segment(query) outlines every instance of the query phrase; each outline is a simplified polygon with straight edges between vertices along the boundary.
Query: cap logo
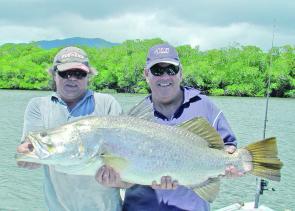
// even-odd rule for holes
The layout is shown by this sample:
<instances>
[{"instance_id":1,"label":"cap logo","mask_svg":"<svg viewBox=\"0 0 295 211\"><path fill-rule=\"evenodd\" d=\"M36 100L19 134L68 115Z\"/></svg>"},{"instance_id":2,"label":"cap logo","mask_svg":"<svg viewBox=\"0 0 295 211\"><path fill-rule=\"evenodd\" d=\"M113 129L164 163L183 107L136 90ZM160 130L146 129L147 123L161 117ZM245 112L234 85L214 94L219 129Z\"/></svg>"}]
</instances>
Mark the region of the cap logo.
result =
<instances>
[{"instance_id":1,"label":"cap logo","mask_svg":"<svg viewBox=\"0 0 295 211\"><path fill-rule=\"evenodd\" d=\"M72 57L81 58L79 59L84 59L84 56L80 54L79 54L76 52L71 52L69 53L63 54L61 57L61 59L64 59Z\"/></svg>"},{"instance_id":2,"label":"cap logo","mask_svg":"<svg viewBox=\"0 0 295 211\"><path fill-rule=\"evenodd\" d=\"M169 54L169 48L157 48L154 52L155 55L164 54Z\"/></svg>"}]
</instances>

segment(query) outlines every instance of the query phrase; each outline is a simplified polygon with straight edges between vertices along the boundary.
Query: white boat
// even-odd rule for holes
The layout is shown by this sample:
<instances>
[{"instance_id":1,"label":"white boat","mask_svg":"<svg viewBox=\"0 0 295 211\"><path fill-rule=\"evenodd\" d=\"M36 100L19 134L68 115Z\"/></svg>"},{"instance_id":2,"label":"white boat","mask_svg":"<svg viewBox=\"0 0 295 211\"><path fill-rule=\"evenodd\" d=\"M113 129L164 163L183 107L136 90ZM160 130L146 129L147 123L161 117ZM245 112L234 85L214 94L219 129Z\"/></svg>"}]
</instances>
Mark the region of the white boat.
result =
<instances>
[{"instance_id":1,"label":"white boat","mask_svg":"<svg viewBox=\"0 0 295 211\"><path fill-rule=\"evenodd\" d=\"M236 203L226 207L216 210L217 211L274 211L274 210L264 205L260 205L258 208L254 208L254 202L248 202L244 203Z\"/></svg>"}]
</instances>

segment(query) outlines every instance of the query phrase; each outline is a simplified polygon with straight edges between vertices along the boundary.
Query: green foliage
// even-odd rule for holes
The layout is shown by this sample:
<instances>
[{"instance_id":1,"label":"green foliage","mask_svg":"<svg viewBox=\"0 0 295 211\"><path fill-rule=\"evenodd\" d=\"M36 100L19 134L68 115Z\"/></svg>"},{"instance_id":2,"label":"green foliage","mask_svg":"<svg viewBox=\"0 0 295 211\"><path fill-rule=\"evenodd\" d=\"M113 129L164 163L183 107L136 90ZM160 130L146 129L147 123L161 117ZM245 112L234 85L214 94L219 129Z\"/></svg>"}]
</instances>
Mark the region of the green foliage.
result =
<instances>
[{"instance_id":1,"label":"green foliage","mask_svg":"<svg viewBox=\"0 0 295 211\"><path fill-rule=\"evenodd\" d=\"M209 91L210 95L217 96L221 96L225 95L225 93L223 89L217 89L219 88L216 89L214 88Z\"/></svg>"},{"instance_id":2,"label":"green foliage","mask_svg":"<svg viewBox=\"0 0 295 211\"><path fill-rule=\"evenodd\" d=\"M49 79L49 75L47 74L46 69L53 60L52 52L43 50L32 44L7 44L0 47L0 88L13 89L30 89L47 90L50 88L48 84Z\"/></svg>"},{"instance_id":3,"label":"green foliage","mask_svg":"<svg viewBox=\"0 0 295 211\"><path fill-rule=\"evenodd\" d=\"M295 97L295 47L290 45L279 47L275 47L268 52L264 52L256 46L242 46L236 44L226 48L201 51L197 48L193 48L189 45L185 45L177 47L183 69L183 85L192 86L197 88L208 94L213 95L252 96L265 96L268 78L270 78L271 84L271 96L284 97ZM91 89L114 93L118 92L141 93L145 94L149 92L149 88L146 83L143 74L147 52L150 47L165 42L158 38L147 40L127 40L120 45L109 48L100 48L100 49L81 46L88 54L90 58L91 66L98 70L98 74L91 78L89 86ZM54 56L59 49L44 50L33 44L5 44L0 47L0 88L7 89L25 89L50 90L50 78L46 70L51 66Z\"/></svg>"}]
</instances>

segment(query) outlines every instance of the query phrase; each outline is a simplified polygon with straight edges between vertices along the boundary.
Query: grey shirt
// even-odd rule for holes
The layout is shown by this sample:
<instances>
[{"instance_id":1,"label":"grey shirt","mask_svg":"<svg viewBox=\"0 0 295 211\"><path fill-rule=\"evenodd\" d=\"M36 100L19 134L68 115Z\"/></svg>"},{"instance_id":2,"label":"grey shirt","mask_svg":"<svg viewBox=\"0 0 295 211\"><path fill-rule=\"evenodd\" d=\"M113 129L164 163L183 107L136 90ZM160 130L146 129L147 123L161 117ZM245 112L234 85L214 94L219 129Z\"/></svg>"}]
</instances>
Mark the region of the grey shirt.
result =
<instances>
[{"instance_id":1,"label":"grey shirt","mask_svg":"<svg viewBox=\"0 0 295 211\"><path fill-rule=\"evenodd\" d=\"M47 206L49 210L56 211L64 211L68 210L73 211L87 210L110 211L121 210L121 201L119 193L119 189L105 187L101 185L95 180L94 176L83 176L71 175L55 171L54 166L51 167L44 165L44 193ZM94 93L88 90L85 96L71 111L67 106L54 92L51 96L39 97L31 99L26 109L24 118L23 139L28 132L42 130L56 127L83 116L89 115L93 116L114 115L119 115L122 111L121 107L115 99L111 96L106 94Z\"/></svg>"}]
</instances>

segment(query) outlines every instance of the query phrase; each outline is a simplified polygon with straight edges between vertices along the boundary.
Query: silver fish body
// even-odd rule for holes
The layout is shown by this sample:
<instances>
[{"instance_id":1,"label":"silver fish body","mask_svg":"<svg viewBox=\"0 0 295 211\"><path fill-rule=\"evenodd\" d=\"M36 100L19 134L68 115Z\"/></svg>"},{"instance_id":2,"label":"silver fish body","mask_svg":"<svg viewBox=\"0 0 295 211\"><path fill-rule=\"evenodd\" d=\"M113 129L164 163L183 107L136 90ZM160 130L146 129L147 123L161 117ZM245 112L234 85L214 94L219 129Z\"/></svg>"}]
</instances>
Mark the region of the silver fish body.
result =
<instances>
[{"instance_id":1,"label":"silver fish body","mask_svg":"<svg viewBox=\"0 0 295 211\"><path fill-rule=\"evenodd\" d=\"M107 164L113 167L120 175L123 181L145 185L150 185L154 180L158 181L163 176L168 175L178 180L180 184L192 187L199 186L212 178L218 178L223 175L227 166L234 165L239 168L243 169L248 165L252 171L253 154L246 149L241 149L233 154L229 154L222 150L223 146L223 142L215 130L204 120L200 118L193 122L197 122L197 130L190 129L191 122L183 127L174 127L160 124L130 116L106 116L104 117L88 117L62 126L58 128L36 133L32 133L27 136L27 140L33 144L34 148L33 152L17 156L18 160L35 162L44 164L55 165L57 170L72 174L90 175L94 175L101 165ZM212 146L212 142L206 138L211 139L217 139L217 147ZM281 167L281 164L274 154L275 163ZM276 181L278 175L271 177Z\"/></svg>"}]
</instances>

